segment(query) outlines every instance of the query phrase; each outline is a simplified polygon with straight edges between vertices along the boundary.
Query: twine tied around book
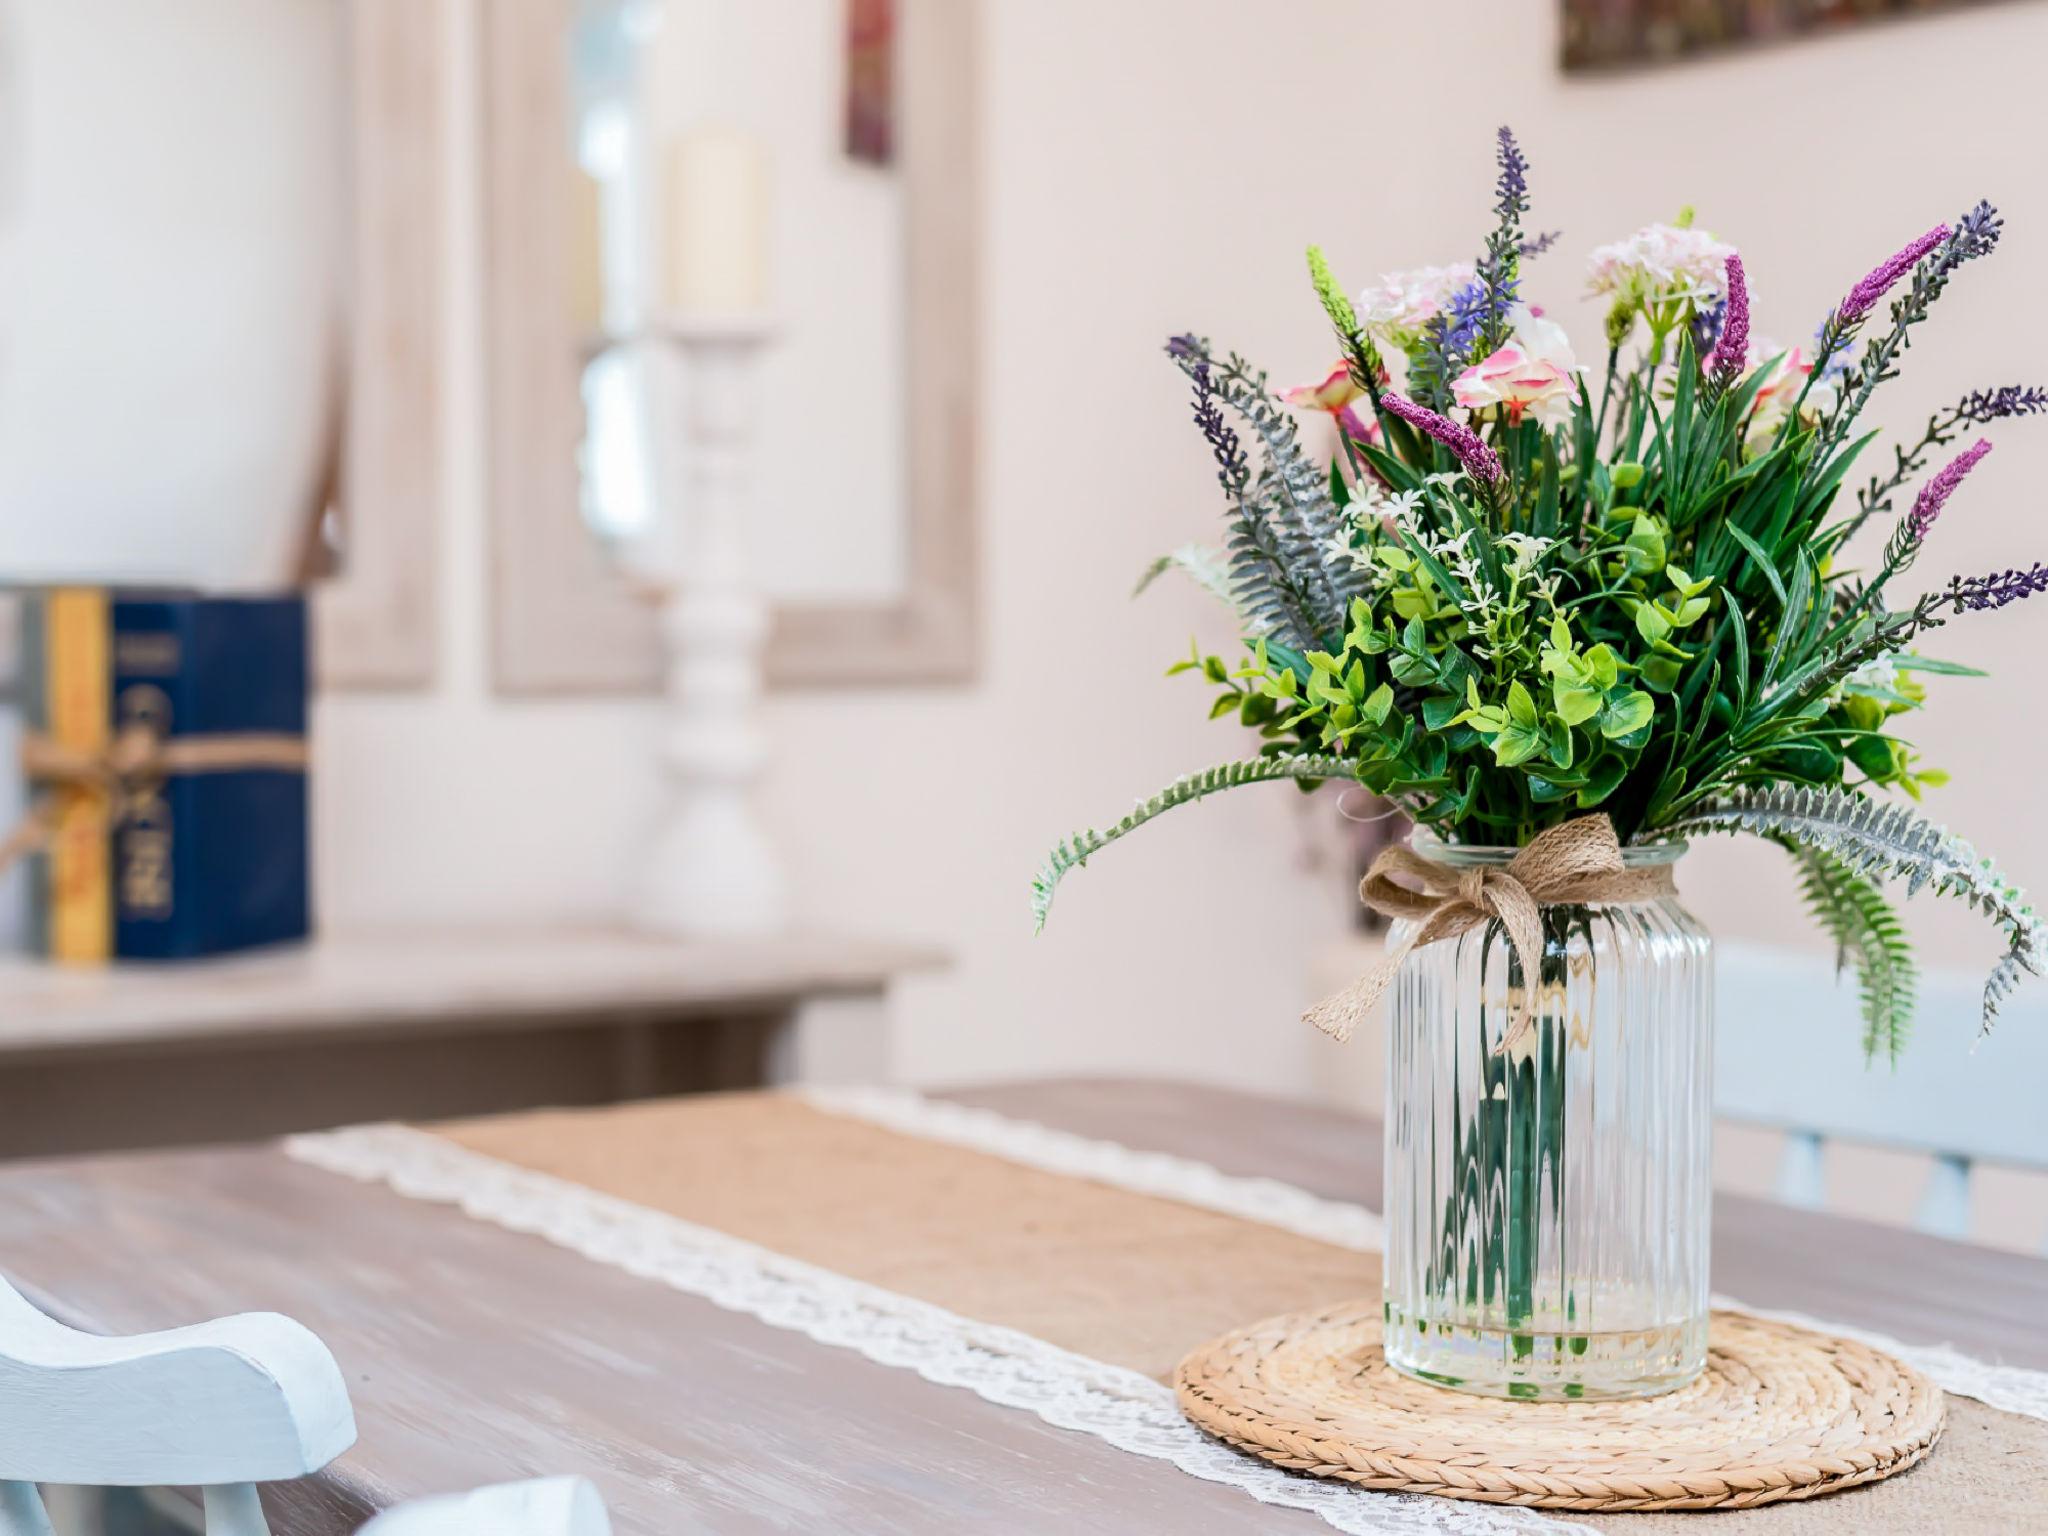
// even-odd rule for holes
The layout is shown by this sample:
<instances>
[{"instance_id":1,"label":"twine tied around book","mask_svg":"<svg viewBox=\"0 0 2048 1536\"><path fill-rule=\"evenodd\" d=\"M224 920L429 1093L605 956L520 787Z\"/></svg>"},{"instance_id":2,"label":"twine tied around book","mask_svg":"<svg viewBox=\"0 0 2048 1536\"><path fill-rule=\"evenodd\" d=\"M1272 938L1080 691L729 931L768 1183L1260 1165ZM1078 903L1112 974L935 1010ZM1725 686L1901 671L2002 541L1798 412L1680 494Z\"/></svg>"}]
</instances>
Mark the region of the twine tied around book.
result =
<instances>
[{"instance_id":1,"label":"twine tied around book","mask_svg":"<svg viewBox=\"0 0 2048 1536\"><path fill-rule=\"evenodd\" d=\"M123 724L104 748L91 751L67 745L38 734L28 734L21 745L21 765L28 780L46 788L0 844L0 874L21 858L41 850L55 831L65 797L83 792L101 794L107 801L109 831L125 821L140 791L152 788L166 777L186 774L261 769L304 772L309 760L305 738L284 733L228 732L169 737L144 719Z\"/></svg>"},{"instance_id":2,"label":"twine tied around book","mask_svg":"<svg viewBox=\"0 0 2048 1536\"><path fill-rule=\"evenodd\" d=\"M1669 864L1629 869L1608 816L1594 813L1547 828L1502 866L1457 867L1430 859L1405 846L1387 847L1375 858L1359 888L1362 903L1384 916L1415 921L1419 926L1348 987L1311 1007L1303 1018L1339 1041L1346 1040L1391 984L1411 949L1458 936L1495 919L1501 923L1526 982L1512 998L1510 1026L1495 1049L1501 1053L1517 1045L1533 1021L1544 948L1540 913L1543 906L1580 903L1629 904L1650 901L1676 893ZM1420 889L1397 882L1396 875L1412 879Z\"/></svg>"}]
</instances>

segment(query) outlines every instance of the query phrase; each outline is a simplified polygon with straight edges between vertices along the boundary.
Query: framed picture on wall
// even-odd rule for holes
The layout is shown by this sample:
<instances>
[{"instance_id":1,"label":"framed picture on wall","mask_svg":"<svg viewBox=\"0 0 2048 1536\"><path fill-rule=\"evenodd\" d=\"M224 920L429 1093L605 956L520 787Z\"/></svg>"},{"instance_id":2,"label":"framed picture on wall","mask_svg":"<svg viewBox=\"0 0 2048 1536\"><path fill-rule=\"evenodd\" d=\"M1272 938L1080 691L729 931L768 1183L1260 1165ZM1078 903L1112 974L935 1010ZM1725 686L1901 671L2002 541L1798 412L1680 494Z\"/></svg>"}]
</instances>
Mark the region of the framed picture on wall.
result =
<instances>
[{"instance_id":1,"label":"framed picture on wall","mask_svg":"<svg viewBox=\"0 0 2048 1536\"><path fill-rule=\"evenodd\" d=\"M1567 72L1603 70L1675 61L1728 48L1832 32L1873 22L1985 4L1991 0L1561 0L1561 63Z\"/></svg>"}]
</instances>

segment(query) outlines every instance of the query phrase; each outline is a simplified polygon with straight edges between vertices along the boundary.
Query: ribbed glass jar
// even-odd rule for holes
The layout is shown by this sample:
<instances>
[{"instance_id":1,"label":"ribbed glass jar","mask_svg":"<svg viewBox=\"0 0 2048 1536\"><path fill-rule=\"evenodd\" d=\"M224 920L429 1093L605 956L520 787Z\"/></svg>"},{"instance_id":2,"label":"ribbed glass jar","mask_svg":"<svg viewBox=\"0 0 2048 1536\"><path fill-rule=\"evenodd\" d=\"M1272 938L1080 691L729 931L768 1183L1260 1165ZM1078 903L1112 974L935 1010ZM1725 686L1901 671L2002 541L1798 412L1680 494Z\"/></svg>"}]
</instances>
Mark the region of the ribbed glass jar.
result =
<instances>
[{"instance_id":1,"label":"ribbed glass jar","mask_svg":"<svg viewBox=\"0 0 2048 1536\"><path fill-rule=\"evenodd\" d=\"M1384 1345L1390 1365L1422 1380L1481 1394L1536 1399L1643 1397L1683 1386L1703 1369L1707 1335L1711 1132L1712 942L1674 894L1640 904L1545 906L1538 1001L1531 1029L1510 1052L1497 1053L1526 980L1498 921L1412 951L1389 995L1385 1183ZM1517 850L1439 845L1418 837L1417 852L1453 867L1504 866ZM1676 861L1683 844L1624 849L1630 869Z\"/></svg>"}]
</instances>

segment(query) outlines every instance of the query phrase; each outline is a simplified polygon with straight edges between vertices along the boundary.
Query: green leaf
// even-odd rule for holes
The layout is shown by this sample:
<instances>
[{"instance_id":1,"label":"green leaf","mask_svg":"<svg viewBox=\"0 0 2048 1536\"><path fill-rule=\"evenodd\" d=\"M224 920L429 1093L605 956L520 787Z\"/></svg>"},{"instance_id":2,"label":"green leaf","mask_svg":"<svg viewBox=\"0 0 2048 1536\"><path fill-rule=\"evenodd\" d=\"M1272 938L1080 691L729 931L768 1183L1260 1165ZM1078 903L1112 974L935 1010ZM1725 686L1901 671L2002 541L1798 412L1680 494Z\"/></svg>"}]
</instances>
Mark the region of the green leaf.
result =
<instances>
[{"instance_id":1,"label":"green leaf","mask_svg":"<svg viewBox=\"0 0 2048 1536\"><path fill-rule=\"evenodd\" d=\"M1610 646L1603 642L1589 648L1584 657L1592 681L1603 691L1614 686L1618 678L1618 659Z\"/></svg>"},{"instance_id":2,"label":"green leaf","mask_svg":"<svg viewBox=\"0 0 2048 1536\"><path fill-rule=\"evenodd\" d=\"M1440 694L1425 698L1421 705L1421 713L1425 726L1432 731L1444 730L1467 706L1454 695Z\"/></svg>"},{"instance_id":3,"label":"green leaf","mask_svg":"<svg viewBox=\"0 0 2048 1536\"><path fill-rule=\"evenodd\" d=\"M1755 567L1763 575L1782 608L1788 606L1788 597L1774 563L1754 538L1730 521L1725 526L1726 530L1749 555Z\"/></svg>"},{"instance_id":4,"label":"green leaf","mask_svg":"<svg viewBox=\"0 0 2048 1536\"><path fill-rule=\"evenodd\" d=\"M1538 729L1511 723L1496 735L1494 741L1495 760L1499 767L1513 767L1525 762L1544 751L1548 744L1545 735Z\"/></svg>"},{"instance_id":5,"label":"green leaf","mask_svg":"<svg viewBox=\"0 0 2048 1536\"><path fill-rule=\"evenodd\" d=\"M1655 712L1655 701L1648 692L1628 688L1610 696L1601 712L1599 727L1602 735L1610 739L1624 737L1646 726Z\"/></svg>"},{"instance_id":6,"label":"green leaf","mask_svg":"<svg viewBox=\"0 0 2048 1536\"><path fill-rule=\"evenodd\" d=\"M1508 717L1518 725L1532 728L1538 725L1540 717L1534 701L1527 688L1517 679L1511 683L1507 700Z\"/></svg>"},{"instance_id":7,"label":"green leaf","mask_svg":"<svg viewBox=\"0 0 2048 1536\"><path fill-rule=\"evenodd\" d=\"M1917 672L1935 675L1982 677L1990 675L1983 670L1957 663L1939 660L1910 653L1897 653L1893 659L1895 669L1902 672Z\"/></svg>"},{"instance_id":8,"label":"green leaf","mask_svg":"<svg viewBox=\"0 0 2048 1536\"><path fill-rule=\"evenodd\" d=\"M1635 518L1623 548L1629 571L1639 575L1655 575L1664 567L1666 556L1665 541L1653 518L1646 514Z\"/></svg>"},{"instance_id":9,"label":"green leaf","mask_svg":"<svg viewBox=\"0 0 2048 1536\"><path fill-rule=\"evenodd\" d=\"M1058 883L1069 870L1083 866L1092 855L1168 810L1220 791L1251 783L1285 778L1310 782L1354 778L1354 765L1346 759L1322 755L1297 754L1272 756L1221 765L1182 778L1140 804L1106 830L1085 829L1060 842L1047 857L1032 882L1032 908L1037 927L1042 930Z\"/></svg>"},{"instance_id":10,"label":"green leaf","mask_svg":"<svg viewBox=\"0 0 2048 1536\"><path fill-rule=\"evenodd\" d=\"M1568 726L1575 726L1583 723L1599 712L1604 702L1603 692L1593 688L1569 685L1561 681L1553 685L1553 705L1557 716Z\"/></svg>"},{"instance_id":11,"label":"green leaf","mask_svg":"<svg viewBox=\"0 0 2048 1536\"><path fill-rule=\"evenodd\" d=\"M1394 695L1391 687L1383 681L1364 702L1360 713L1375 726L1384 724L1394 703Z\"/></svg>"},{"instance_id":12,"label":"green leaf","mask_svg":"<svg viewBox=\"0 0 2048 1536\"><path fill-rule=\"evenodd\" d=\"M1802 892L1816 920L1836 943L1838 971L1852 964L1857 971L1864 1022L1863 1044L1866 1060L1874 1061L1881 1055L1895 1065L1908 1038L1916 1009L1917 971L1903 926L1878 885L1836 856L1788 839L1775 839L1792 856L1799 871Z\"/></svg>"},{"instance_id":13,"label":"green leaf","mask_svg":"<svg viewBox=\"0 0 2048 1536\"><path fill-rule=\"evenodd\" d=\"M1549 759L1559 769L1571 769L1574 759L1574 745L1572 729L1561 720L1553 719L1547 729Z\"/></svg>"},{"instance_id":14,"label":"green leaf","mask_svg":"<svg viewBox=\"0 0 2048 1536\"><path fill-rule=\"evenodd\" d=\"M1619 757L1607 753L1589 767L1585 784L1576 795L1577 804L1582 808L1590 808L1601 803L1617 789L1627 773L1627 764Z\"/></svg>"},{"instance_id":15,"label":"green leaf","mask_svg":"<svg viewBox=\"0 0 2048 1536\"><path fill-rule=\"evenodd\" d=\"M1655 692L1669 693L1676 685L1680 675L1680 664L1678 659L1664 655L1652 655L1645 658L1640 667L1640 675L1646 687Z\"/></svg>"}]
</instances>

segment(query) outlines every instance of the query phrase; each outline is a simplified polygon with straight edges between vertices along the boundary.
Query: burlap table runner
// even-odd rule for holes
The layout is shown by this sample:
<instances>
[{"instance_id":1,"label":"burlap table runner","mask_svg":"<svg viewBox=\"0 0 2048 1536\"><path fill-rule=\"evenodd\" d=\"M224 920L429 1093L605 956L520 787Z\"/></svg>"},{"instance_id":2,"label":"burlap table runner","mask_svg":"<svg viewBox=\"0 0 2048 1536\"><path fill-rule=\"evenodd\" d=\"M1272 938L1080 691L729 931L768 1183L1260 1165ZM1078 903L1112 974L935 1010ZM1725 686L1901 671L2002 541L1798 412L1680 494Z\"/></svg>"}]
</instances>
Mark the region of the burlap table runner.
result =
<instances>
[{"instance_id":1,"label":"burlap table runner","mask_svg":"<svg viewBox=\"0 0 2048 1536\"><path fill-rule=\"evenodd\" d=\"M793 1099L745 1094L584 1111L525 1114L432 1127L457 1145L727 1233L795 1258L1166 1381L1180 1357L1212 1336L1256 1319L1378 1291L1378 1258L1256 1222L1029 1167L822 1111ZM1710 1528L1733 1536L1908 1530L1939 1536L2048 1529L2048 1424L1952 1396L1947 1437L1925 1464L1882 1484L1803 1504L1695 1515L1578 1515L1573 1521L1649 1533Z\"/></svg>"}]
</instances>

